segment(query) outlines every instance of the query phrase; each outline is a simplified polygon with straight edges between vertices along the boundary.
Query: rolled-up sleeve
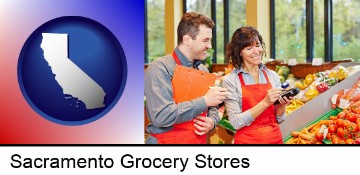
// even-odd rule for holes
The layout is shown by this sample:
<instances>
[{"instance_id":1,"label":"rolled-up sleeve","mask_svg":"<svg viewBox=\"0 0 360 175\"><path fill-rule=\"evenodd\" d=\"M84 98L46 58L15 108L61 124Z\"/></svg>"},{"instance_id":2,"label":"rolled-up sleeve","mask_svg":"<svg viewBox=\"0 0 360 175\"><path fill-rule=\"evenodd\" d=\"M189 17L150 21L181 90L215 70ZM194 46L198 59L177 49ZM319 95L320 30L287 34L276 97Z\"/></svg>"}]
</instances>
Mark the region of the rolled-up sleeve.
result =
<instances>
[{"instance_id":1,"label":"rolled-up sleeve","mask_svg":"<svg viewBox=\"0 0 360 175\"><path fill-rule=\"evenodd\" d=\"M281 87L281 83L280 78L277 73L271 70L267 69L267 74L269 75L270 81L273 87ZM285 120L286 114L284 111L283 115L277 116L276 117L278 123L280 123ZM276 112L275 113L276 115Z\"/></svg>"},{"instance_id":2,"label":"rolled-up sleeve","mask_svg":"<svg viewBox=\"0 0 360 175\"><path fill-rule=\"evenodd\" d=\"M214 130L218 123L220 119L220 118L217 107L209 107L208 113L208 117L212 119L214 122L214 128L211 129Z\"/></svg>"},{"instance_id":3,"label":"rolled-up sleeve","mask_svg":"<svg viewBox=\"0 0 360 175\"><path fill-rule=\"evenodd\" d=\"M213 127L211 131L215 129L220 119L220 117L218 111L218 106L211 106L213 107L208 107L208 115L206 115L214 121L214 129ZM201 64L201 65L198 66L198 69L205 72L208 72L208 70L205 66Z\"/></svg>"},{"instance_id":4,"label":"rolled-up sleeve","mask_svg":"<svg viewBox=\"0 0 360 175\"><path fill-rule=\"evenodd\" d=\"M286 114L284 111L283 115L280 116L276 116L277 122L280 123L285 120Z\"/></svg>"},{"instance_id":5,"label":"rolled-up sleeve","mask_svg":"<svg viewBox=\"0 0 360 175\"><path fill-rule=\"evenodd\" d=\"M146 70L144 82L145 90L146 101L148 116L151 121L152 125L160 128L163 127L169 127L174 124L192 120L192 119L200 114L207 109L206 103L204 97L200 97L192 100L183 102L176 104L173 99L173 92L171 80L171 76L168 69L160 62L149 65Z\"/></svg>"},{"instance_id":6,"label":"rolled-up sleeve","mask_svg":"<svg viewBox=\"0 0 360 175\"><path fill-rule=\"evenodd\" d=\"M227 89L229 94L227 98L224 102L226 107L227 112L229 121L233 127L237 130L250 125L254 120L254 119L251 114L251 110L242 111L242 94L240 88L240 84L236 74L235 73L231 73L227 75L223 79L222 83L222 87L226 88Z\"/></svg>"}]
</instances>

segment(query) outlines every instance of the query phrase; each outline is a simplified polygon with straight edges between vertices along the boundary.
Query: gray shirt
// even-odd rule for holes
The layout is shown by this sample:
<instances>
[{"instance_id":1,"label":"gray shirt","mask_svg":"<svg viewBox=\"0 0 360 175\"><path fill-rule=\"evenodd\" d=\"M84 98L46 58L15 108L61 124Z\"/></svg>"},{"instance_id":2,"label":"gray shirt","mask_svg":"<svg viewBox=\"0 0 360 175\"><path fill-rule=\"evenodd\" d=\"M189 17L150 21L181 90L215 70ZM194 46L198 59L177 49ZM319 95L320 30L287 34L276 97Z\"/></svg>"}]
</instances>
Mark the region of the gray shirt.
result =
<instances>
[{"instance_id":1,"label":"gray shirt","mask_svg":"<svg viewBox=\"0 0 360 175\"><path fill-rule=\"evenodd\" d=\"M242 110L242 93L241 84L238 75L240 73L242 73L245 85L255 84L254 78L247 72L242 68L239 69L235 69L230 73L225 76L222 82L222 86L228 90L229 94L227 98L224 102L226 107L227 112L229 121L234 128L238 130L245 126L249 126L254 120L251 114L250 109L245 111ZM274 87L281 87L281 83L278 74L274 71L267 69L264 64L259 64L259 84L264 84L268 83L262 71L264 69L266 73L273 88ZM286 115L285 113L280 116L276 116L278 122L283 121Z\"/></svg>"},{"instance_id":2,"label":"gray shirt","mask_svg":"<svg viewBox=\"0 0 360 175\"><path fill-rule=\"evenodd\" d=\"M216 107L207 107L205 100L203 96L189 101L181 102L177 104L174 101L173 96L172 79L176 63L172 55L169 55L158 58L150 63L145 72L145 78L144 83L145 83L146 109L147 115L151 123L147 127L147 133L162 133L171 130L173 124L181 123L192 120L208 109L208 115L214 122L216 126L220 118ZM208 72L207 68L198 60L195 60L193 64L177 47L175 51L182 65L186 67L197 67L197 69Z\"/></svg>"}]
</instances>

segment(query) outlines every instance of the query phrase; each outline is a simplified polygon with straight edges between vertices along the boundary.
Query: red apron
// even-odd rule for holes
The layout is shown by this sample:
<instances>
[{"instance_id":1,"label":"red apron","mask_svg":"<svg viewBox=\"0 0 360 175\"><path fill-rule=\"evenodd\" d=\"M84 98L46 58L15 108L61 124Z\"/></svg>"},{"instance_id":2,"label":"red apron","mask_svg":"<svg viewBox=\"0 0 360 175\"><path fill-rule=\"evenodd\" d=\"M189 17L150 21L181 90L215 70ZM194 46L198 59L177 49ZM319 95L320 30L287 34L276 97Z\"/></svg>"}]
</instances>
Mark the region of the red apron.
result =
<instances>
[{"instance_id":1,"label":"red apron","mask_svg":"<svg viewBox=\"0 0 360 175\"><path fill-rule=\"evenodd\" d=\"M154 137L157 138L158 144L206 144L206 134L200 136L195 133L194 121L188 121L183 123L173 125L173 129L167 132L160 133L156 134L150 134ZM175 61L178 65L181 65L181 63L177 56L175 52L173 52L172 55ZM207 112L204 112L199 115L201 116L207 116Z\"/></svg>"},{"instance_id":2,"label":"red apron","mask_svg":"<svg viewBox=\"0 0 360 175\"><path fill-rule=\"evenodd\" d=\"M275 111L274 105L271 105L262 113L248 126L246 126L238 130L237 131L234 137L234 143L237 144L281 144L283 143L282 139L282 135L279 127L276 120ZM244 80L241 73L238 74L240 81L242 89L242 111L246 111L246 110L250 109L257 104L266 97L268 90L272 88L271 84L265 71L263 69L263 73L266 79L267 84L261 84L245 85Z\"/></svg>"}]
</instances>

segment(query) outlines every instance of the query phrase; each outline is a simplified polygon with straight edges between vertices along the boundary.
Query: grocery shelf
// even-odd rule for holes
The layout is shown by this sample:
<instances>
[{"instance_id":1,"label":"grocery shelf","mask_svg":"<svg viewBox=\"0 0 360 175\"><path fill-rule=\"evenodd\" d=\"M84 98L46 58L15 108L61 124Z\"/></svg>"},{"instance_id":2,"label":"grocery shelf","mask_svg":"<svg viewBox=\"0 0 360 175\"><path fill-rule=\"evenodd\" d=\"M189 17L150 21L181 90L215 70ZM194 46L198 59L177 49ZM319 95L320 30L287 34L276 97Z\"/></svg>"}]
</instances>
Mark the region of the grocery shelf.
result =
<instances>
[{"instance_id":1,"label":"grocery shelf","mask_svg":"<svg viewBox=\"0 0 360 175\"><path fill-rule=\"evenodd\" d=\"M332 110L331 106L331 102L330 100L332 96L340 91L340 90L350 88L359 80L360 74L360 70L332 87L319 95L291 113L287 117L286 115L285 121L280 124L280 128L284 139L291 134L292 131L299 130L304 126L309 123L313 121L320 116L329 111Z\"/></svg>"},{"instance_id":2,"label":"grocery shelf","mask_svg":"<svg viewBox=\"0 0 360 175\"><path fill-rule=\"evenodd\" d=\"M329 116L338 116L336 115L342 111L342 109L338 108L335 109L331 110L327 112L321 116L317 118L297 131L301 131L302 129L307 127L313 124L317 123L322 120L327 120L331 117ZM290 139L292 138L292 135L290 134L284 139L284 143L285 143ZM329 144L330 144L332 143L326 140L324 140L324 143Z\"/></svg>"}]
</instances>

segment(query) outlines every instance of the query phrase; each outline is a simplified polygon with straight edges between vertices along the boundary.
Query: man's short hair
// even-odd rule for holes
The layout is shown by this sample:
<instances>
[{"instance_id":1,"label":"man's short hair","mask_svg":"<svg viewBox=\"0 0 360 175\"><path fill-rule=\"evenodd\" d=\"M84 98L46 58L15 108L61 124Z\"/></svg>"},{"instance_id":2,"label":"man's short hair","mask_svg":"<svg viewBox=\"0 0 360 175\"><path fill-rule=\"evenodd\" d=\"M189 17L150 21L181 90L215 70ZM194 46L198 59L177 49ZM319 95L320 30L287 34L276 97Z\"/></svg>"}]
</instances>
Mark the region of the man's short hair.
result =
<instances>
[{"instance_id":1,"label":"man's short hair","mask_svg":"<svg viewBox=\"0 0 360 175\"><path fill-rule=\"evenodd\" d=\"M183 37L184 35L188 35L193 39L195 39L199 32L199 27L200 25L204 25L210 28L213 28L215 25L213 21L209 18L206 16L199 14L195 12L188 12L183 15L181 20L179 24L177 29L178 41L178 45L182 43L183 41Z\"/></svg>"}]
</instances>

